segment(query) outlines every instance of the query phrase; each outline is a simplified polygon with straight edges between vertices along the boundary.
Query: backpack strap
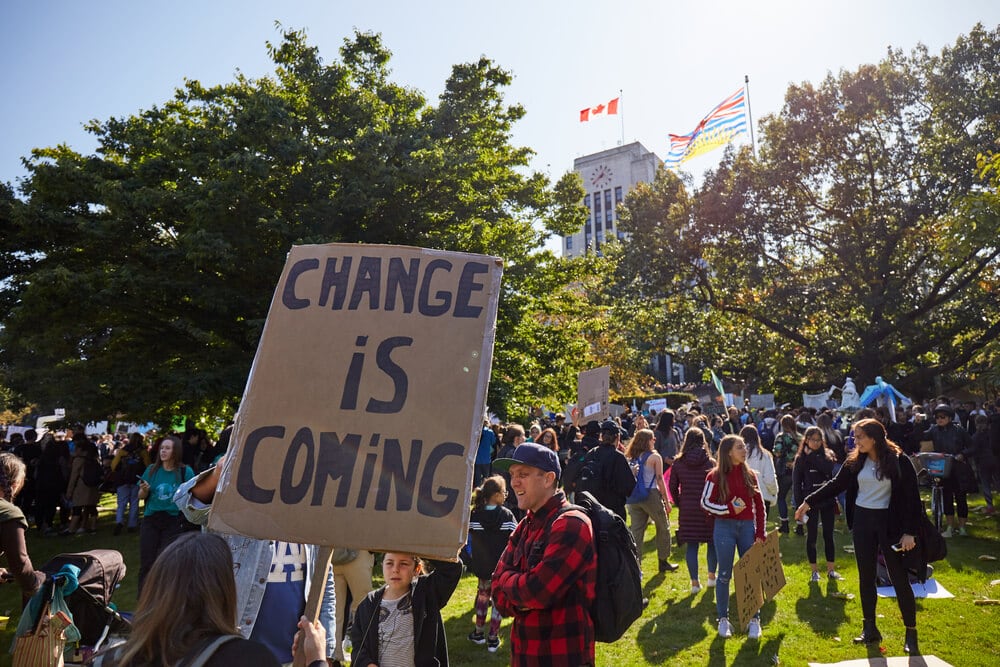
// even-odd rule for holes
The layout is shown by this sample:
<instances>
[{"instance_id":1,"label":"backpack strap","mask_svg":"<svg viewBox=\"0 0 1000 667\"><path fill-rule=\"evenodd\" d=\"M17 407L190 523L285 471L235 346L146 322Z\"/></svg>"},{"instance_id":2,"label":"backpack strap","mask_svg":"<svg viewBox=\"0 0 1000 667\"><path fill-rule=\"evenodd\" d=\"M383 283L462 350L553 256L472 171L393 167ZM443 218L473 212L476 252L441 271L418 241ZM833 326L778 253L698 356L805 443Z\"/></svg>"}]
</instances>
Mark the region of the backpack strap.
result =
<instances>
[{"instance_id":1,"label":"backpack strap","mask_svg":"<svg viewBox=\"0 0 1000 667\"><path fill-rule=\"evenodd\" d=\"M231 635L227 634L218 636L212 639L196 653L182 661L178 667L203 667L208 661L222 645L232 640L239 638L236 634Z\"/></svg>"},{"instance_id":2,"label":"backpack strap","mask_svg":"<svg viewBox=\"0 0 1000 667\"><path fill-rule=\"evenodd\" d=\"M638 460L637 483L641 483L644 472L645 466L654 450L650 450L641 454ZM652 489L655 484L655 473L650 476L649 484L644 487L648 490Z\"/></svg>"}]
</instances>

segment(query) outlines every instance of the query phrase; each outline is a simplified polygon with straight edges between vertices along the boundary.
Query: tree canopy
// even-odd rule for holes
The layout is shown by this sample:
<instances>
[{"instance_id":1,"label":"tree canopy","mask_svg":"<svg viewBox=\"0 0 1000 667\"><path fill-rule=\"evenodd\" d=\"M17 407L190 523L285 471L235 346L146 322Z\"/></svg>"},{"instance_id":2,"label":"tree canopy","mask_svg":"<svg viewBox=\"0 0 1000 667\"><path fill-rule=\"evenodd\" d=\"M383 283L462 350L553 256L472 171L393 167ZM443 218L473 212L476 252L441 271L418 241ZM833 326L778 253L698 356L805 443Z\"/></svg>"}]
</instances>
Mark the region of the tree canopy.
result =
<instances>
[{"instance_id":1,"label":"tree canopy","mask_svg":"<svg viewBox=\"0 0 1000 667\"><path fill-rule=\"evenodd\" d=\"M502 100L511 75L486 58L455 66L436 105L389 78L390 53L376 34L358 33L343 42L339 61L326 64L301 31L286 30L277 45L268 44L275 75L253 80L238 73L233 82L209 88L189 79L170 101L132 116L88 123L99 144L96 154L84 156L63 145L33 151L21 202L6 187L0 194L0 221L6 229L0 255L0 298L8 309L0 336L0 357L7 384L30 402L64 408L77 419L96 419L122 413L136 419L163 418L172 413L230 413L245 383L275 283L291 244L341 242L401 244L497 255L510 261L504 277L489 405L501 413L525 408L536 389L523 380L555 367L560 380L584 360L567 358L573 346L549 345L536 324L550 307L542 297L565 288L573 273L541 248L547 235L580 226L582 187L571 174L554 184L527 169L531 150L510 144L511 127L525 111Z\"/></svg>"},{"instance_id":2,"label":"tree canopy","mask_svg":"<svg viewBox=\"0 0 1000 667\"><path fill-rule=\"evenodd\" d=\"M996 341L1000 332L1000 225L996 178L976 160L996 150L1000 127L1000 31L978 27L936 56L919 47L908 55L893 49L881 63L829 75L822 83L791 85L780 113L762 118L759 156L731 149L692 196L678 178L662 172L651 187L638 189L626 200L628 229L642 242L627 250L619 284L637 285L687 322L673 322L680 337L698 339L697 354L713 360L729 374L772 386L824 386L845 375L888 376L896 384L924 396L941 390L941 377L949 378ZM715 334L710 342L698 334L707 330Z\"/></svg>"}]
</instances>

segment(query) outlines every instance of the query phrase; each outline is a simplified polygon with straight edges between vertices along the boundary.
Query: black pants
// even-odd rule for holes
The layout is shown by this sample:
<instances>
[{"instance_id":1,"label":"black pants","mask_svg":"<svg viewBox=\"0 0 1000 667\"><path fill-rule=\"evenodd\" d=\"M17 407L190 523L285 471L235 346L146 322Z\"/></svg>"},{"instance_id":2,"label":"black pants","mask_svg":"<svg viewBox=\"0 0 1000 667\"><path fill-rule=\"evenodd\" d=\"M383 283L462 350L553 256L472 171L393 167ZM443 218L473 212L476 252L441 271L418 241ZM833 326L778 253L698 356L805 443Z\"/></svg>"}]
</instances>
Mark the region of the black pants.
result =
<instances>
[{"instance_id":1,"label":"black pants","mask_svg":"<svg viewBox=\"0 0 1000 667\"><path fill-rule=\"evenodd\" d=\"M831 563L835 561L834 529L835 507L834 502L819 508L812 508L808 514L806 545L807 556L810 564L815 564L817 560L817 553L816 546L817 542L818 524L822 521L822 530L826 562Z\"/></svg>"},{"instance_id":2,"label":"black pants","mask_svg":"<svg viewBox=\"0 0 1000 667\"><path fill-rule=\"evenodd\" d=\"M164 512L157 512L144 515L140 528L140 565L138 577L138 591L141 595L144 580L160 552L181 534L181 517Z\"/></svg>"},{"instance_id":3,"label":"black pants","mask_svg":"<svg viewBox=\"0 0 1000 667\"><path fill-rule=\"evenodd\" d=\"M853 534L855 554L859 578L859 589L864 620L874 621L877 599L876 580L877 558L880 547L884 557L888 572L896 594L896 598L905 626L916 627L916 606L913 592L906 572L897 553L890 548L894 541L888 534L889 510L874 510L856 506L853 518Z\"/></svg>"},{"instance_id":4,"label":"black pants","mask_svg":"<svg viewBox=\"0 0 1000 667\"><path fill-rule=\"evenodd\" d=\"M967 493L960 490L958 482L954 474L950 477L945 479L943 485L943 511L945 516L955 516L956 504L958 517L963 519L968 517L968 512Z\"/></svg>"}]
</instances>

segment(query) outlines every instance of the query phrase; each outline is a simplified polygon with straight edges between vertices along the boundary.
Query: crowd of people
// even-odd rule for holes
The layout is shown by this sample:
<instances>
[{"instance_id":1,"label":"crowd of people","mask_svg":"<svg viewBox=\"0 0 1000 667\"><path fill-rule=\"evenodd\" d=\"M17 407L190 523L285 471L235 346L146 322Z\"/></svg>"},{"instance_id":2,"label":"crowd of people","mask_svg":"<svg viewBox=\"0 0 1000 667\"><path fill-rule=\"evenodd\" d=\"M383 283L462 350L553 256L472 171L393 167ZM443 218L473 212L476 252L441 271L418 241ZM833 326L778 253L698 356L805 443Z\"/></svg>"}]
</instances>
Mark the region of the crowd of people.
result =
<instances>
[{"instance_id":1,"label":"crowd of people","mask_svg":"<svg viewBox=\"0 0 1000 667\"><path fill-rule=\"evenodd\" d=\"M857 644L882 641L876 622L876 564L880 553L893 585L905 629L904 650L918 654L915 605L904 563L914 549L921 507L916 468L908 455L928 450L953 456L955 472L944 482L945 538L965 536L969 491L983 492L986 514L993 514L1000 452L1000 401L980 408L942 399L897 410L864 408L848 416L831 409L761 410L731 407L722 415L705 415L697 403L651 415L626 410L619 418L583 422L578 414L542 416L527 426L484 423L475 459L469 544L458 555L478 579L470 641L496 653L501 644L501 620L511 618L511 665L594 665L595 640L590 608L597 596L594 530L586 513L571 503L584 490L628 524L641 559L648 524L653 523L658 577L680 569L670 560L675 541L683 550L692 596L712 588L716 604L714 622L722 639L741 633L754 640L764 635L759 614L739 629L729 616L730 585L735 561L755 544L766 541L769 528L802 536L813 584L822 581L817 545L822 534L827 580L845 579L837 567L834 525L843 518L851 529L864 622ZM320 620L313 625L302 617L317 553L314 546L200 532L210 513L229 430L215 443L201 430L148 438L138 434L88 436L82 429L38 435L30 429L5 441L0 458L0 543L8 561L2 577L18 582L27 600L45 580L29 559L26 538L32 524L41 538L97 531L97 506L103 492L113 493L118 501L112 537L140 531L139 608L132 640L104 658L111 664L161 664L212 650L219 657L205 664L225 664L225 656L252 656L262 648L278 664L289 664L295 646L334 665L346 660L348 645L355 665L449 664L441 614L461 577L461 564L436 561L429 571L414 553L386 553L381 559L384 587L371 585L376 556L368 551L337 550L322 598ZM183 627L148 608L168 580L179 608L205 597L204 628ZM199 571L229 582L209 594L202 583L176 586ZM177 557L197 562L197 569L177 568ZM226 642L226 637L255 643Z\"/></svg>"}]
</instances>

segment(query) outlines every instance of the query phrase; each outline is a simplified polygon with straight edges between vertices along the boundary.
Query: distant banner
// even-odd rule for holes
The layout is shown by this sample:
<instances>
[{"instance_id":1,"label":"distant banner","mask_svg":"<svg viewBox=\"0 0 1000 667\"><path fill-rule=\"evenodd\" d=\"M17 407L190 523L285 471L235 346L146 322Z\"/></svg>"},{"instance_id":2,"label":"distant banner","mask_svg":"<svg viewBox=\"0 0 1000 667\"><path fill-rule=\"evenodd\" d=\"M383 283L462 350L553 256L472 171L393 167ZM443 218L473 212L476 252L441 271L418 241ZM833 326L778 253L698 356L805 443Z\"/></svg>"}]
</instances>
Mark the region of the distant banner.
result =
<instances>
[{"instance_id":1,"label":"distant banner","mask_svg":"<svg viewBox=\"0 0 1000 667\"><path fill-rule=\"evenodd\" d=\"M661 412L667 408L667 402L665 398L657 398L659 399L654 399L647 402L647 409L651 412L656 411L657 413Z\"/></svg>"},{"instance_id":2,"label":"distant banner","mask_svg":"<svg viewBox=\"0 0 1000 667\"><path fill-rule=\"evenodd\" d=\"M750 402L750 407L756 409L773 409L776 407L775 402L775 395L772 393L768 394L751 394L749 398Z\"/></svg>"},{"instance_id":3,"label":"distant banner","mask_svg":"<svg viewBox=\"0 0 1000 667\"><path fill-rule=\"evenodd\" d=\"M209 519L210 529L258 538L380 551L396 551L452 560L467 540L474 459L481 431L492 356L501 271L500 259L486 256L403 247L348 244L293 246L276 289L233 431L232 442Z\"/></svg>"}]
</instances>

